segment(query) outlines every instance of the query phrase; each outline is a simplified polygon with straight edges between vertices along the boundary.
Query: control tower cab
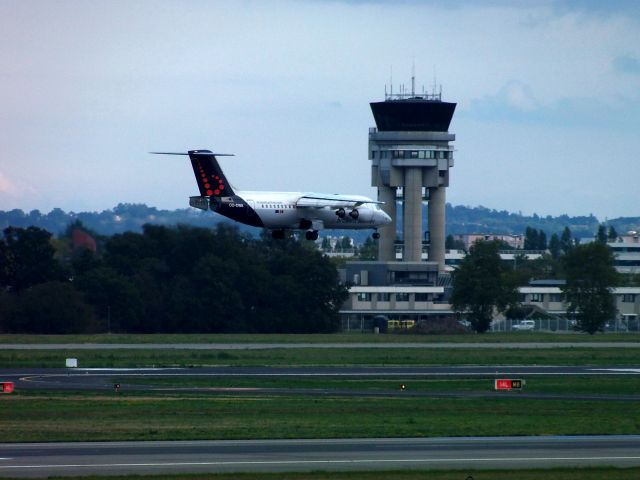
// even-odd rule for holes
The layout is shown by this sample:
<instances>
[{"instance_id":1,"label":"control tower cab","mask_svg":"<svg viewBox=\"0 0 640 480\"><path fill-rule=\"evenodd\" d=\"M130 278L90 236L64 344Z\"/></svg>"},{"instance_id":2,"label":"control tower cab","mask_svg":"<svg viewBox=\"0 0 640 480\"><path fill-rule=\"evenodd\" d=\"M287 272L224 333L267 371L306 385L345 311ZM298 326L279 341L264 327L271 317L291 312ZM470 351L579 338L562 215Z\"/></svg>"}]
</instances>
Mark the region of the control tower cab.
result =
<instances>
[{"instance_id":1,"label":"control tower cab","mask_svg":"<svg viewBox=\"0 0 640 480\"><path fill-rule=\"evenodd\" d=\"M379 261L396 261L396 236L397 214L397 199L402 203L403 261L418 262L422 260L423 243L428 246L428 262L437 262L441 272L444 268L445 248L445 189L449 184L449 170L454 164L452 143L456 136L448 131L457 104L441 101L441 93L415 94L412 87L412 93L385 94L385 101L370 103L376 126L369 129L369 158L372 163L372 186L378 187L378 200L384 202L382 208L392 219L391 223L379 229ZM428 225L423 227L422 206L425 199L428 203Z\"/></svg>"}]
</instances>

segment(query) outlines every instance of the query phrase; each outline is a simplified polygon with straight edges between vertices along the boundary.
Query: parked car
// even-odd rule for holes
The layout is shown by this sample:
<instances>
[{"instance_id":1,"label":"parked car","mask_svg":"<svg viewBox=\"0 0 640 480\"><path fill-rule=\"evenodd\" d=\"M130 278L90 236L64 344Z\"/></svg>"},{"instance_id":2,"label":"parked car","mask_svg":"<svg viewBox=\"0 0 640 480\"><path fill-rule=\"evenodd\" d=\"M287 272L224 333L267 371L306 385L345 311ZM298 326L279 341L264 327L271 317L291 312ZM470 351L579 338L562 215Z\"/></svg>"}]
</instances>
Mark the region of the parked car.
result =
<instances>
[{"instance_id":1,"label":"parked car","mask_svg":"<svg viewBox=\"0 0 640 480\"><path fill-rule=\"evenodd\" d=\"M515 324L512 326L512 330L517 331L531 331L535 330L535 321L533 320L523 320L518 323L519 324Z\"/></svg>"}]
</instances>

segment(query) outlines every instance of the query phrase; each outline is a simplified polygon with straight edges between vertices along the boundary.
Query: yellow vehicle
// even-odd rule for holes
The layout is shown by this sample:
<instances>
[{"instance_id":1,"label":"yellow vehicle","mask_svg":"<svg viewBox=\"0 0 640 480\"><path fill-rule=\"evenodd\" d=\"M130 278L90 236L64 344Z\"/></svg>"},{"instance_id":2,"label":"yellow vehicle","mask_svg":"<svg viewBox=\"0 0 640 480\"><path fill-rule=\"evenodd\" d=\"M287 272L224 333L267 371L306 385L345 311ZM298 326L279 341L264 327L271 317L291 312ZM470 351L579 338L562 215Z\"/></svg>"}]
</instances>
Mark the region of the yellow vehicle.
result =
<instances>
[{"instance_id":1,"label":"yellow vehicle","mask_svg":"<svg viewBox=\"0 0 640 480\"><path fill-rule=\"evenodd\" d=\"M400 328L400 321L398 320L388 320L387 323L387 328L388 330L392 330Z\"/></svg>"},{"instance_id":2,"label":"yellow vehicle","mask_svg":"<svg viewBox=\"0 0 640 480\"><path fill-rule=\"evenodd\" d=\"M408 329L413 327L416 323L415 320L409 319L411 320L388 320L387 325L388 330Z\"/></svg>"}]
</instances>

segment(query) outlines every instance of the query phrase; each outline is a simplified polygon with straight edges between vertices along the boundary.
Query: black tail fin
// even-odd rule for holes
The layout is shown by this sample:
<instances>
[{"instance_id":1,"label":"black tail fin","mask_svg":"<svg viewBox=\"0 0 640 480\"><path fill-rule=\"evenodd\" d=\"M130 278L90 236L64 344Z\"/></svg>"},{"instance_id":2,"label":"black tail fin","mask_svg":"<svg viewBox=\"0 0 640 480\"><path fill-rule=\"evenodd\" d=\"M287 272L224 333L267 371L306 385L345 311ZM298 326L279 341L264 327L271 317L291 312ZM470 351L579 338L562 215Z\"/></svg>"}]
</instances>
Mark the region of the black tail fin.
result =
<instances>
[{"instance_id":1,"label":"black tail fin","mask_svg":"<svg viewBox=\"0 0 640 480\"><path fill-rule=\"evenodd\" d=\"M201 196L213 197L232 196L235 194L218 163L215 155L230 155L228 154L215 154L208 150L194 150L188 152L200 192Z\"/></svg>"}]
</instances>

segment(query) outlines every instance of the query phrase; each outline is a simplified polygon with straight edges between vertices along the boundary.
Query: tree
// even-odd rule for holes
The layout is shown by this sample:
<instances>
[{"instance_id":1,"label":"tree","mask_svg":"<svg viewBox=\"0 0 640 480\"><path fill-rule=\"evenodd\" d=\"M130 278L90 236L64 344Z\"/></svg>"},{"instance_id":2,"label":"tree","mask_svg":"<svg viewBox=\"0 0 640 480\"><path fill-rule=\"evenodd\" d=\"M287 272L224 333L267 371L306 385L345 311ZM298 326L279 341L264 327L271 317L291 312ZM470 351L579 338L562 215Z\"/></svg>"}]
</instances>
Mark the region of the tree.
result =
<instances>
[{"instance_id":1,"label":"tree","mask_svg":"<svg viewBox=\"0 0 640 480\"><path fill-rule=\"evenodd\" d=\"M445 244L445 249L452 250L465 250L465 245L463 241L459 239L455 239L455 237L451 234L450 234L446 237Z\"/></svg>"},{"instance_id":2,"label":"tree","mask_svg":"<svg viewBox=\"0 0 640 480\"><path fill-rule=\"evenodd\" d=\"M360 260L373 261L377 260L378 256L378 245L376 241L375 241L369 236L365 241L361 248L359 250L358 256Z\"/></svg>"},{"instance_id":3,"label":"tree","mask_svg":"<svg viewBox=\"0 0 640 480\"><path fill-rule=\"evenodd\" d=\"M569 304L567 312L576 315L578 328L582 331L592 334L598 331L602 331L606 322L614 318L616 311L612 290L618 284L618 274L613 266L614 262L613 254L607 246L599 242L575 246L562 260L565 270L566 284L562 289Z\"/></svg>"},{"instance_id":4,"label":"tree","mask_svg":"<svg viewBox=\"0 0 640 480\"><path fill-rule=\"evenodd\" d=\"M617 240L618 236L618 234L615 228L611 225L609 226L608 235L608 241L610 242L614 242Z\"/></svg>"},{"instance_id":5,"label":"tree","mask_svg":"<svg viewBox=\"0 0 640 480\"><path fill-rule=\"evenodd\" d=\"M537 229L527 226L525 231L524 248L526 250L534 250L538 249L539 239L539 235Z\"/></svg>"},{"instance_id":6,"label":"tree","mask_svg":"<svg viewBox=\"0 0 640 480\"><path fill-rule=\"evenodd\" d=\"M55 250L51 244L51 233L37 227L21 228L8 227L4 231L4 237L0 242L0 263L3 267L0 271L0 284L17 290L21 290L37 284L52 281L64 280L65 276L63 270L54 257Z\"/></svg>"},{"instance_id":7,"label":"tree","mask_svg":"<svg viewBox=\"0 0 640 480\"><path fill-rule=\"evenodd\" d=\"M571 231L569 227L565 227L561 235L560 240L560 244L562 252L566 254L574 247L574 243Z\"/></svg>"},{"instance_id":8,"label":"tree","mask_svg":"<svg viewBox=\"0 0 640 480\"><path fill-rule=\"evenodd\" d=\"M546 234L544 231L540 230L538 237L538 244L537 249L540 250L546 250L547 248L547 239Z\"/></svg>"},{"instance_id":9,"label":"tree","mask_svg":"<svg viewBox=\"0 0 640 480\"><path fill-rule=\"evenodd\" d=\"M11 333L68 334L74 333L95 332L96 326L91 308L85 303L80 293L75 290L69 282L46 282L28 288L5 299L8 303L1 319L0 331Z\"/></svg>"},{"instance_id":10,"label":"tree","mask_svg":"<svg viewBox=\"0 0 640 480\"><path fill-rule=\"evenodd\" d=\"M606 228L603 224L599 225L595 240L600 243L605 244L607 243L607 233Z\"/></svg>"},{"instance_id":11,"label":"tree","mask_svg":"<svg viewBox=\"0 0 640 480\"><path fill-rule=\"evenodd\" d=\"M476 332L483 333L488 330L495 310L503 312L517 300L517 290L509 268L502 263L499 254L499 243L481 241L475 243L471 248L469 253L463 260L453 276L453 290L451 298L451 303L455 311L465 314Z\"/></svg>"},{"instance_id":12,"label":"tree","mask_svg":"<svg viewBox=\"0 0 640 480\"><path fill-rule=\"evenodd\" d=\"M554 260L559 258L561 251L562 247L560 239L556 233L553 233L549 241L548 247L552 257Z\"/></svg>"}]
</instances>

